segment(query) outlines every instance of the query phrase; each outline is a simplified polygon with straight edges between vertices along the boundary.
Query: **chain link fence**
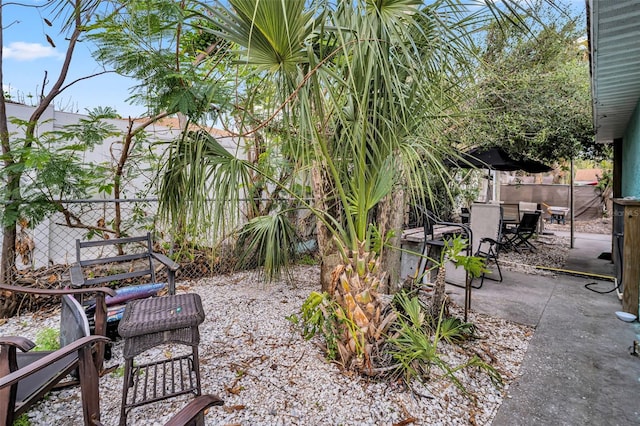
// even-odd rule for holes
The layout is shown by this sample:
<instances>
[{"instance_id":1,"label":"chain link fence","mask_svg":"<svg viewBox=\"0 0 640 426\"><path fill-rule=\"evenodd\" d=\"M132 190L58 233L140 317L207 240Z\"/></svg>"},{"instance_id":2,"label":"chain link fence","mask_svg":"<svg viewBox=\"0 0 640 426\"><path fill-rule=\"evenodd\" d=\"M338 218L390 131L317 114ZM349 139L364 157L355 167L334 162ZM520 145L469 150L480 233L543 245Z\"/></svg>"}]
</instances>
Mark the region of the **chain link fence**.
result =
<instances>
[{"instance_id":1,"label":"chain link fence","mask_svg":"<svg viewBox=\"0 0 640 426\"><path fill-rule=\"evenodd\" d=\"M55 214L34 226L23 220L18 224L15 259L18 284L51 287L67 284L70 280L69 269L76 260L75 239L90 240L143 235L150 231L155 245L154 250L166 254L181 265L176 276L178 281L192 280L230 273L239 269L254 269L259 266L256 258L239 263L240 255L235 233L224 230L226 238L220 242L214 229L202 229L195 235L178 239L171 227L163 224L158 219L158 201L154 199L137 199L133 200L74 200L62 202L64 212ZM311 214L301 213L293 219L299 238L296 252L301 256L313 256L315 249L315 220Z\"/></svg>"}]
</instances>

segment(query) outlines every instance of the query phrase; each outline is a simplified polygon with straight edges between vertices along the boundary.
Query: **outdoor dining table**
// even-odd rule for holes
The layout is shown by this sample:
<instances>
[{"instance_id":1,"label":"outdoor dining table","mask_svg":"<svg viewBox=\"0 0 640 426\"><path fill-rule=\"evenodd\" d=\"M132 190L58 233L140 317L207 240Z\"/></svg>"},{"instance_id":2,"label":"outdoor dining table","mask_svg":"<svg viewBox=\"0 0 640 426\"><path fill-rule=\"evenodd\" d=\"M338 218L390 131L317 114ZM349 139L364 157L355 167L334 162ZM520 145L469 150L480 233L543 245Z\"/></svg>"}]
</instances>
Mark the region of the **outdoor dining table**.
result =
<instances>
[{"instance_id":1,"label":"outdoor dining table","mask_svg":"<svg viewBox=\"0 0 640 426\"><path fill-rule=\"evenodd\" d=\"M407 229L402 231L402 240L417 243L424 243L425 240L424 227L418 227ZM433 229L433 239L441 239L446 236L450 236L458 234L462 231L460 226L446 225L435 225Z\"/></svg>"},{"instance_id":2,"label":"outdoor dining table","mask_svg":"<svg viewBox=\"0 0 640 426\"><path fill-rule=\"evenodd\" d=\"M552 206L548 206L547 211L550 215L550 223L554 223L554 221L559 224L565 224L565 218L570 209L566 207Z\"/></svg>"}]
</instances>

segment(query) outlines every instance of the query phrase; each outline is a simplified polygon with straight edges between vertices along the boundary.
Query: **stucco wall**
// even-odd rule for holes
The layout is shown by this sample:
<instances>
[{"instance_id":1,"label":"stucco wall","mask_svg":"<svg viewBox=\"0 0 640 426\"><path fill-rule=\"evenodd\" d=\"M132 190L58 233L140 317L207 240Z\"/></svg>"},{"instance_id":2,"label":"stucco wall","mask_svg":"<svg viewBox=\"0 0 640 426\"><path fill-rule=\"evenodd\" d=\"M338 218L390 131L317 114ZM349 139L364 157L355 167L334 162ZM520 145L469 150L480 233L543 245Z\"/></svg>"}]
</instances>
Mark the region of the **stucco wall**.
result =
<instances>
[{"instance_id":1,"label":"stucco wall","mask_svg":"<svg viewBox=\"0 0 640 426\"><path fill-rule=\"evenodd\" d=\"M86 229L71 229L65 225L64 217L60 214L55 214L36 225L34 229L18 230L32 240L34 248L32 254L24 260L18 256L16 266L20 269L45 267L50 265L67 264L75 261L75 239L85 239ZM62 130L64 126L76 123L88 116L64 112L56 111L50 106L45 112L37 130L38 135L57 130ZM86 223L97 223L100 219L108 223L114 218L113 203L76 204L70 209ZM113 137L108 139L102 144L95 146L93 150L84 152L83 160L87 163L103 163L112 164L115 160L112 155L118 156L121 145L117 143L120 139ZM159 156L166 148L166 144L162 144L179 136L179 129L156 124L147 128L148 138L155 143L151 146ZM152 183L153 173L146 172L148 164L130 162L129 167L138 167L141 172L136 178L128 181L123 191L122 198L138 198L137 191ZM10 103L7 106L7 116L28 120L33 111L33 107ZM245 151L238 148L237 138L218 136L218 142L230 152L244 159L246 155ZM128 120L123 119L105 120L124 132L129 125ZM25 132L20 127L10 123L9 130L12 138L19 138ZM143 205L146 217L151 217L157 212L157 204L151 203L147 206ZM125 220L132 216L133 203L123 203L122 207ZM156 194L152 192L147 196L152 197ZM3 232L0 228L0 239ZM139 232L146 232L144 228ZM96 193L95 198L100 196Z\"/></svg>"},{"instance_id":2,"label":"stucco wall","mask_svg":"<svg viewBox=\"0 0 640 426\"><path fill-rule=\"evenodd\" d=\"M508 203L516 203L522 201L540 204L545 203L550 206L569 207L570 203L570 186L559 184L521 184L519 185L501 185L501 201ZM575 211L574 213L576 221L596 219L602 217L602 206L600 197L593 186L574 186L574 201ZM543 217L547 218L549 215L543 208Z\"/></svg>"},{"instance_id":3,"label":"stucco wall","mask_svg":"<svg viewBox=\"0 0 640 426\"><path fill-rule=\"evenodd\" d=\"M621 197L626 197L631 196L640 198L640 104L637 104L635 109L629 122L623 139L622 158L621 157L622 165Z\"/></svg>"}]
</instances>

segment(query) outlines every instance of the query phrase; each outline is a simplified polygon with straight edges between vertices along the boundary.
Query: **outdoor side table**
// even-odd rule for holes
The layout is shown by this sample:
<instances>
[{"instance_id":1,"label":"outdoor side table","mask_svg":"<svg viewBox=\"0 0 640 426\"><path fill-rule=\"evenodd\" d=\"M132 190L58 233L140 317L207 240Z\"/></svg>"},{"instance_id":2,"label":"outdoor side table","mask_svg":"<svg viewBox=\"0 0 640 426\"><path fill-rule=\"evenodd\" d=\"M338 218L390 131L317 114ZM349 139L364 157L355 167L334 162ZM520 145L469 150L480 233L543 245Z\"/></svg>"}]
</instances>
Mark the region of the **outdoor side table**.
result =
<instances>
[{"instance_id":1,"label":"outdoor side table","mask_svg":"<svg viewBox=\"0 0 640 426\"><path fill-rule=\"evenodd\" d=\"M548 206L547 210L550 215L550 223L554 223L554 221L559 224L565 224L565 218L568 213L570 209L565 207Z\"/></svg>"},{"instance_id":2,"label":"outdoor side table","mask_svg":"<svg viewBox=\"0 0 640 426\"><path fill-rule=\"evenodd\" d=\"M198 352L199 336L198 326L204 321L205 315L199 295L192 293L149 298L128 302L118 330L124 341L123 353L125 360L123 392L120 419L120 426L126 425L126 417L132 408L188 393L201 394L201 389ZM134 366L134 357L153 347L168 343L175 343L191 346L191 353L184 355Z\"/></svg>"}]
</instances>

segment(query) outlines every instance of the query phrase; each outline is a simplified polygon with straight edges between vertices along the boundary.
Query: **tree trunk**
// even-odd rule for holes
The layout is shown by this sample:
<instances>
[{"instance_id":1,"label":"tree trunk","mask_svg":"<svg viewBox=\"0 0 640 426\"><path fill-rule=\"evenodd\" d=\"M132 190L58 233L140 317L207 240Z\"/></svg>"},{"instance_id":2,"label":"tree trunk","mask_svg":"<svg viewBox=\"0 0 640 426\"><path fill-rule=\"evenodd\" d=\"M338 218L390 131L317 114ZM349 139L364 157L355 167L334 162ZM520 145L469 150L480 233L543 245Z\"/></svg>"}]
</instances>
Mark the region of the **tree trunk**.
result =
<instances>
[{"instance_id":1,"label":"tree trunk","mask_svg":"<svg viewBox=\"0 0 640 426\"><path fill-rule=\"evenodd\" d=\"M331 235L323 222L316 219L317 239L321 264L320 286L322 291L327 291L331 286L331 274L333 270L340 262L340 258L331 240ZM312 169L312 183L314 199L314 207L318 210L324 212L329 212L329 207L326 202L329 191L326 189L329 187L327 177L324 168L320 163L316 163Z\"/></svg>"},{"instance_id":2,"label":"tree trunk","mask_svg":"<svg viewBox=\"0 0 640 426\"><path fill-rule=\"evenodd\" d=\"M2 256L1 263L0 282L4 284L12 284L15 279L15 253L16 229L15 225L7 225L3 227ZM17 308L16 298L13 294L9 297L2 297L0 300L0 318L8 318L14 315ZM10 205L5 205L5 214L6 214Z\"/></svg>"},{"instance_id":3,"label":"tree trunk","mask_svg":"<svg viewBox=\"0 0 640 426\"><path fill-rule=\"evenodd\" d=\"M2 192L2 199L8 203L2 206L3 212L3 233L2 252L0 255L0 283L7 284L11 284L15 260L16 220L11 220L16 216L12 214L15 209L14 205L10 203L12 196L15 184L13 180L11 171L8 171L6 186ZM0 143L4 157L3 166L5 170L11 167L14 163L10 154L11 150L8 127L8 122L6 108L6 99L3 91L0 95ZM0 81L4 82L2 68L3 32L0 27ZM0 317L4 317L5 306L0 306ZM0 22L2 22L2 8L0 8ZM6 305L8 301L5 298L2 304Z\"/></svg>"},{"instance_id":4,"label":"tree trunk","mask_svg":"<svg viewBox=\"0 0 640 426\"><path fill-rule=\"evenodd\" d=\"M320 266L320 271L321 291L330 293L332 288L333 280L332 276L333 272L337 266L343 264L343 261L339 253L333 253L322 256Z\"/></svg>"},{"instance_id":5,"label":"tree trunk","mask_svg":"<svg viewBox=\"0 0 640 426\"><path fill-rule=\"evenodd\" d=\"M398 187L379 204L377 223L383 236L390 230L394 231L394 236L388 241L392 247L399 247L401 243L401 235L404 222L405 207L404 190ZM401 277L401 252L398 250L384 250L381 254L381 269L387 273L386 279L382 284L381 292L391 294L397 292L401 287L403 277Z\"/></svg>"},{"instance_id":6,"label":"tree trunk","mask_svg":"<svg viewBox=\"0 0 640 426\"><path fill-rule=\"evenodd\" d=\"M20 189L21 170L17 171L8 170L16 164L24 165L28 158L28 153L33 143L38 123L47 108L64 89L63 85L67 76L75 47L82 32L85 28L81 19L83 15L80 11L81 7L79 0L75 1L78 12L74 16L74 28L70 35L68 45L60 72L50 91L44 96L44 86L38 103L31 115L25 129L25 142L23 148L23 153L19 155L19 160L14 160L11 155L12 149L9 142L8 123L6 112L6 103L3 92L0 104L0 139L2 146L2 152L5 157L3 166L7 174L7 183L5 191L7 204L4 213L2 256L0 267L0 278L4 283L12 281L15 268L15 257L16 225L19 218L19 210L21 198ZM4 37L0 28L0 47ZM3 81L3 76L0 72L0 81ZM3 65L0 59L0 69L1 71ZM0 48L0 58L2 50Z\"/></svg>"},{"instance_id":7,"label":"tree trunk","mask_svg":"<svg viewBox=\"0 0 640 426\"><path fill-rule=\"evenodd\" d=\"M438 320L441 311L444 303L444 315L448 316L448 297L445 292L446 288L445 282L446 278L446 273L445 260L440 266L439 266L433 290L432 298L429 307L429 313L435 324Z\"/></svg>"}]
</instances>

